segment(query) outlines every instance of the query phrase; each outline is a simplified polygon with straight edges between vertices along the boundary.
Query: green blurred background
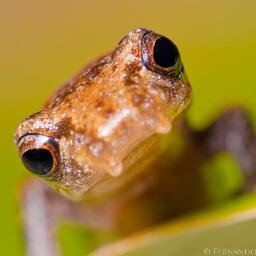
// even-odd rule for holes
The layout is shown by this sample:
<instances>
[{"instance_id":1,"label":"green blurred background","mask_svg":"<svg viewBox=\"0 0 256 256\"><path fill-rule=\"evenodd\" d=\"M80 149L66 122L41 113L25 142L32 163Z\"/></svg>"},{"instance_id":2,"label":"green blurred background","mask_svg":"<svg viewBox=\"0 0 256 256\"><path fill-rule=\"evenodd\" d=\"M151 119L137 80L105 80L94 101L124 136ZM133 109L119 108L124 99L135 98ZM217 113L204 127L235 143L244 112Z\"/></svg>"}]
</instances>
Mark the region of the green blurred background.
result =
<instances>
[{"instance_id":1,"label":"green blurred background","mask_svg":"<svg viewBox=\"0 0 256 256\"><path fill-rule=\"evenodd\" d=\"M181 52L183 61L189 78L193 87L193 104L189 113L190 119L194 126L199 127L204 125L226 105L235 102L239 102L247 106L256 121L255 97L256 93L256 78L255 74L256 62L256 0L231 0L201 1L197 0L161 1L140 1L136 0L122 1L109 0L103 1L76 0L72 1L60 0L52 1L48 0L40 1L24 0L0 1L0 28L1 33L0 50L0 73L1 99L0 103L1 123L0 127L1 165L0 194L1 199L0 224L1 255L23 255L23 242L19 212L18 192L19 182L28 174L19 161L13 141L13 131L20 121L29 114L36 112L56 87L68 78L85 63L95 57L113 48L122 36L130 30L137 27L147 27L165 35L175 41Z\"/></svg>"}]
</instances>

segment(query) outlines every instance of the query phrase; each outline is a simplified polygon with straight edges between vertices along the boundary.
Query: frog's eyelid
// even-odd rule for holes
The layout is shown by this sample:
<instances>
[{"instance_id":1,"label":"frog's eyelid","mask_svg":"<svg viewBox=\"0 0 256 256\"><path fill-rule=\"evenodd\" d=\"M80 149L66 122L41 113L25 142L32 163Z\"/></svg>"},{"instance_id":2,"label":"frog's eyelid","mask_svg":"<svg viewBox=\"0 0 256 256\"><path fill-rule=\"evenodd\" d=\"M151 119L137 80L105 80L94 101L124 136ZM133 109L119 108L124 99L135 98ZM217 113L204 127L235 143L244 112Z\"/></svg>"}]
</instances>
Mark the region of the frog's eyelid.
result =
<instances>
[{"instance_id":1,"label":"frog's eyelid","mask_svg":"<svg viewBox=\"0 0 256 256\"><path fill-rule=\"evenodd\" d=\"M46 135L39 133L34 133L31 132L23 134L19 139L18 138L17 145L19 145L23 138L29 135L36 136L42 135L47 137L48 139L48 141L50 141L54 147L58 148L59 147L59 143L57 139L51 136Z\"/></svg>"}]
</instances>

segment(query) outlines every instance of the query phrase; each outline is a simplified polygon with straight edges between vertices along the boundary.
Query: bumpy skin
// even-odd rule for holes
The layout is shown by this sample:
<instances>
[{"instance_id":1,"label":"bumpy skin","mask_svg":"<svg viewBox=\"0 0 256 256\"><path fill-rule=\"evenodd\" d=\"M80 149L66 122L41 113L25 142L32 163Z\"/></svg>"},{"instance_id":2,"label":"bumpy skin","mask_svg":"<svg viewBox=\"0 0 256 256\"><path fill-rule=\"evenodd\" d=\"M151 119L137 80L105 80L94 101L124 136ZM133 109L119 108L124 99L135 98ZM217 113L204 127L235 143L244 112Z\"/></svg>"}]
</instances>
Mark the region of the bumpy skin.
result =
<instances>
[{"instance_id":1,"label":"bumpy skin","mask_svg":"<svg viewBox=\"0 0 256 256\"><path fill-rule=\"evenodd\" d=\"M25 230L28 243L27 255L58 255L58 248L53 240L56 224L60 218L71 218L85 225L114 232L119 237L164 221L180 214L206 205L205 188L199 169L205 161L221 151L229 151L235 156L245 175L245 189L252 189L256 179L256 145L252 126L245 112L239 108L232 108L223 114L203 131L192 131L182 118L181 113L190 103L191 89L179 57L172 68L162 68L154 63L153 52L154 42L162 36L145 29L135 29L124 37L113 52L89 64L63 86L50 98L41 111L29 117L21 123L14 136L21 156L28 149L41 148L49 150L54 157L53 169L47 174L41 177L53 187L69 198L84 202L82 204L73 202L59 195L39 181L33 181L24 188L23 213L26 226Z\"/></svg>"},{"instance_id":2,"label":"bumpy skin","mask_svg":"<svg viewBox=\"0 0 256 256\"><path fill-rule=\"evenodd\" d=\"M54 139L58 145L58 150L55 154L55 168L47 175L47 179L60 190L69 194L73 197L80 199L86 195L87 190L93 187L95 191L98 182L111 179L107 187L118 186L112 183L121 182L125 175L119 175L128 169L144 152L140 153L137 146L156 134L170 132L172 120L189 104L190 94L190 87L183 71L171 70L165 74L147 69L142 60L143 51L148 51L151 55L152 40L160 36L144 29L138 29L131 32L121 40L114 52L92 63L83 69L66 84L56 92L41 111L29 117L18 127L15 136L21 154L30 148L42 146L46 143L43 139L39 140L37 134L45 135ZM120 179L110 177L114 176L121 176ZM136 147L136 152L131 153ZM146 35L148 39L143 40Z\"/></svg>"}]
</instances>

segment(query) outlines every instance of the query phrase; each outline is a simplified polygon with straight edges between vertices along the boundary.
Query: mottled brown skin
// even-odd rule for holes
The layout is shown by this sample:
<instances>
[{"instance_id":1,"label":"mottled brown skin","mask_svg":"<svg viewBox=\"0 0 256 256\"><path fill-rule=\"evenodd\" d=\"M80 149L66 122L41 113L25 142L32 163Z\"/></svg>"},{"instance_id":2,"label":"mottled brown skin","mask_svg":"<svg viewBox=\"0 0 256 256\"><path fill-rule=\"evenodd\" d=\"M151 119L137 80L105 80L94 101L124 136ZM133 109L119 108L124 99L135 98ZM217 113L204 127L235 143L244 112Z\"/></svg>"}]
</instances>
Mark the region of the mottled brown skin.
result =
<instances>
[{"instance_id":1,"label":"mottled brown skin","mask_svg":"<svg viewBox=\"0 0 256 256\"><path fill-rule=\"evenodd\" d=\"M132 31L123 38L114 51L88 65L57 91L47 102L41 111L29 117L21 123L14 135L20 154L34 148L44 148L52 152L54 162L52 170L46 175L42 176L50 185L72 200L84 201L83 205L69 201L51 190L40 182L34 181L24 189L24 216L33 214L30 207L43 198L47 230L44 237L48 240L46 251L47 255L57 255L58 251L52 239L57 219L70 217L88 226L115 231L119 237L163 221L207 204L203 182L198 170L205 160L222 151L228 151L235 155L245 174L245 188L251 189L255 185L256 147L251 125L241 108L232 108L206 129L202 131L193 132L181 118L173 122L190 103L191 89L179 57L171 68L163 68L154 63L153 52L154 42L162 36L145 29L138 29ZM29 247L27 255L39 255L40 249L30 241L34 235L30 227L32 222L26 218L26 233ZM227 137L232 135L241 136L240 143L228 143ZM174 136L183 138L183 146L178 151ZM245 156L251 160L249 166Z\"/></svg>"},{"instance_id":2,"label":"mottled brown skin","mask_svg":"<svg viewBox=\"0 0 256 256\"><path fill-rule=\"evenodd\" d=\"M85 196L88 189L95 186L103 179L118 176L129 168L133 164L127 156L137 145L156 134L169 132L172 120L188 105L190 96L190 87L184 73L171 72L171 74L160 75L145 68L141 60L142 52L142 39L145 34L152 34L152 40L156 34L140 29L131 32L120 42L114 52L98 60L79 72L75 77L57 91L47 103L42 111L27 118L17 129L15 137L17 142L22 136L22 143L19 141L19 149L22 153L39 141L34 141L35 137L31 141L28 134L40 134L54 138L59 146L59 156L55 156L56 166L47 176L60 189L79 199ZM111 182L117 183L118 178L111 178Z\"/></svg>"}]
</instances>

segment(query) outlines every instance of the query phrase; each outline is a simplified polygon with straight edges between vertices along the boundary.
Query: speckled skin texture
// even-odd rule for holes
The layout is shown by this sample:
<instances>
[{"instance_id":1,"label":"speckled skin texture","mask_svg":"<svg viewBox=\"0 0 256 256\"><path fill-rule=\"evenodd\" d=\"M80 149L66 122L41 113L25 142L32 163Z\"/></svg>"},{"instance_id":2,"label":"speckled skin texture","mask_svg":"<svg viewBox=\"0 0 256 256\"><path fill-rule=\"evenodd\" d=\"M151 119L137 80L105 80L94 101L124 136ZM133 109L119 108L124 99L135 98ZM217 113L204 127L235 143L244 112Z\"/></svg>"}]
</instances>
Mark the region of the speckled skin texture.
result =
<instances>
[{"instance_id":1,"label":"speckled skin texture","mask_svg":"<svg viewBox=\"0 0 256 256\"><path fill-rule=\"evenodd\" d=\"M145 29L136 29L127 34L120 42L113 52L89 64L56 92L45 105L41 111L29 117L21 123L16 132L15 137L21 154L32 148L46 148L54 154L54 167L50 173L44 177L48 181L57 189L75 199L82 199L100 187L103 193L112 187L117 187L124 183L127 178L131 166L145 155L157 134L164 134L169 132L174 118L185 109L190 100L191 89L184 73L180 59L177 60L177 65L169 69L162 68L153 63L152 51L155 40L161 36ZM58 146L56 150L47 144L47 137L53 139ZM148 59L148 66L143 61L143 56ZM105 189L100 184L107 181Z\"/></svg>"},{"instance_id":2,"label":"speckled skin texture","mask_svg":"<svg viewBox=\"0 0 256 256\"><path fill-rule=\"evenodd\" d=\"M136 29L127 34L120 42L114 51L90 63L69 81L57 90L44 106L41 111L30 116L20 124L15 133L15 139L20 155L32 149L46 149L53 157L53 165L49 173L40 177L69 199L62 196L37 179L33 179L24 186L22 199L23 207L24 228L27 242L27 255L31 256L60 255L59 248L54 238L59 219L70 219L86 226L110 232L109 240L117 239L134 232L163 222L209 204L205 183L200 170L204 163L220 152L226 151L232 154L242 170L244 177L244 185L235 192L255 189L256 177L256 142L252 124L246 111L239 107L233 107L225 111L212 123L204 129L197 131L192 130L181 113L190 104L191 88L187 79L179 55L174 65L168 68L162 68L155 63L153 56L154 43L161 36L149 30L143 29ZM97 246L103 245L101 240Z\"/></svg>"}]
</instances>

